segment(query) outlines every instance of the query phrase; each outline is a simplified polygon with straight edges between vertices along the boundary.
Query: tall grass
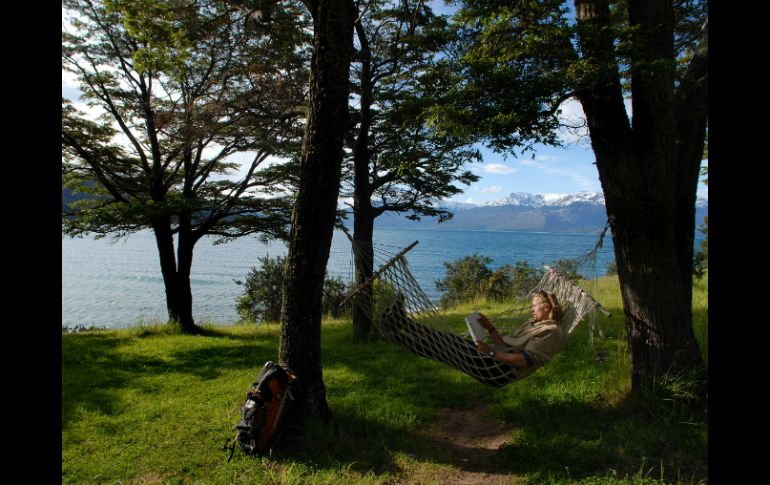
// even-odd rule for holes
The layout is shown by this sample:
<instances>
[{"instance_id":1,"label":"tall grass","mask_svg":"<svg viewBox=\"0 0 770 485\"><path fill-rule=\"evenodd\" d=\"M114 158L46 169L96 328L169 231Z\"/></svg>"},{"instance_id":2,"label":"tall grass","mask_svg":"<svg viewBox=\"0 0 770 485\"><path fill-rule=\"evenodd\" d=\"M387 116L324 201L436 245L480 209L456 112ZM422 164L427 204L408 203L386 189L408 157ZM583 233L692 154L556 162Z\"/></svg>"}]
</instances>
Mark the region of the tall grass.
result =
<instances>
[{"instance_id":1,"label":"tall grass","mask_svg":"<svg viewBox=\"0 0 770 485\"><path fill-rule=\"evenodd\" d=\"M708 477L707 422L682 422L652 415L629 396L629 365L617 281L608 276L590 290L614 316L598 318L607 338L589 343L588 326L582 325L569 337L566 347L551 363L527 379L498 390L484 387L468 376L383 341L353 345L351 323L343 319L324 321L322 332L324 378L335 421L331 428L310 420L300 448L274 448L272 456L252 457L237 451L230 463L220 447L233 433L246 392L265 360L277 360L278 325L206 326L206 336L187 336L165 326L146 325L128 330L79 332L62 335L62 483L372 483L448 483L461 472L478 471L478 466L449 454L445 443L427 431L450 409L484 409L511 431L510 441L484 465L483 472L508 474L512 483L652 484L663 483L700 483ZM695 284L696 333L707 355L707 282ZM449 321L460 322L472 307L493 315L507 307L504 303L476 302L444 312Z\"/></svg>"}]
</instances>

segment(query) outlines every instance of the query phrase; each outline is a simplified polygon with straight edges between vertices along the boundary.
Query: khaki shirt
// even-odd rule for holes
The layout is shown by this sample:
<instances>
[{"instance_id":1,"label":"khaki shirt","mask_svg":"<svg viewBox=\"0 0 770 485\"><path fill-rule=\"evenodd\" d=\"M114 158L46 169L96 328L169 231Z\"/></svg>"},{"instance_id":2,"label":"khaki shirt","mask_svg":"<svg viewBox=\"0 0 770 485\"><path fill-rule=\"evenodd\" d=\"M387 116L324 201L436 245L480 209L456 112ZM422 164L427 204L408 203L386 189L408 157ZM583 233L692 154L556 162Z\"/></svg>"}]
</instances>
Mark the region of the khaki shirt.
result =
<instances>
[{"instance_id":1,"label":"khaki shirt","mask_svg":"<svg viewBox=\"0 0 770 485\"><path fill-rule=\"evenodd\" d=\"M503 341L513 350L517 352L527 352L533 362L532 366L516 369L517 378L526 377L550 361L563 348L565 341L564 333L558 322L553 320L546 320L539 322L528 322L511 335L502 337Z\"/></svg>"}]
</instances>

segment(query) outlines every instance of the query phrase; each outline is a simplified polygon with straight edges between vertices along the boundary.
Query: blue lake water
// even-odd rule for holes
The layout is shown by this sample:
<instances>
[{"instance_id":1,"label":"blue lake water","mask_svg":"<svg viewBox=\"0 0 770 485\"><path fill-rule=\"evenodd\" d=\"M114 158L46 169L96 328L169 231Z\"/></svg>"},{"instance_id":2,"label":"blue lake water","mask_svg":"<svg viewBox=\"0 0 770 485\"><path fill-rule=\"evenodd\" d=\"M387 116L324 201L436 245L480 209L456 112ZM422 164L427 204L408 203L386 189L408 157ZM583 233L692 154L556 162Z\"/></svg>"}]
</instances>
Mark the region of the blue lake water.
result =
<instances>
[{"instance_id":1,"label":"blue lake water","mask_svg":"<svg viewBox=\"0 0 770 485\"><path fill-rule=\"evenodd\" d=\"M62 325L72 327L78 325L118 328L163 321L167 318L164 290L154 238L150 231L143 231L116 242L111 239L95 240L91 238L73 239L68 237L62 238ZM581 256L591 250L597 241L598 234L572 234L449 230L375 229L375 247L394 254L416 240L420 243L406 255L411 271L430 299L438 300L440 296L435 287L435 281L445 276L444 262L455 261L476 252L491 258L490 269L522 260L538 267L544 263ZM234 305L242 288L233 281L243 280L251 267L259 264L257 257L286 255L287 249L283 243L264 244L254 238L242 238L226 244L214 245L212 238L201 240L196 246L192 270L193 313L197 323L231 324L239 319ZM343 232L335 231L327 271L328 275L350 280L353 273L351 246ZM614 259L611 237L607 236L598 254L596 268L598 275L604 274L609 263Z\"/></svg>"}]
</instances>

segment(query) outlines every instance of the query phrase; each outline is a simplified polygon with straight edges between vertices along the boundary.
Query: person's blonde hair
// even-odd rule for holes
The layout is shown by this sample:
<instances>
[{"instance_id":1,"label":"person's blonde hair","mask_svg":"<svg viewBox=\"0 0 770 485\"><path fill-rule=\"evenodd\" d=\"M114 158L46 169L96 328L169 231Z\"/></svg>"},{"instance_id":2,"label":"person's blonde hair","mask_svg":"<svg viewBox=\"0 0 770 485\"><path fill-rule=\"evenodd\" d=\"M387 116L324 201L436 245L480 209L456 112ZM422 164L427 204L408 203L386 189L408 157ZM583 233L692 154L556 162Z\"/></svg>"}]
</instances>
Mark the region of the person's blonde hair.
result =
<instances>
[{"instance_id":1,"label":"person's blonde hair","mask_svg":"<svg viewBox=\"0 0 770 485\"><path fill-rule=\"evenodd\" d=\"M548 319L558 321L562 318L562 308L555 294L553 293L542 290L539 290L535 292L534 296L538 296L542 298L549 303L551 308L549 312Z\"/></svg>"}]
</instances>

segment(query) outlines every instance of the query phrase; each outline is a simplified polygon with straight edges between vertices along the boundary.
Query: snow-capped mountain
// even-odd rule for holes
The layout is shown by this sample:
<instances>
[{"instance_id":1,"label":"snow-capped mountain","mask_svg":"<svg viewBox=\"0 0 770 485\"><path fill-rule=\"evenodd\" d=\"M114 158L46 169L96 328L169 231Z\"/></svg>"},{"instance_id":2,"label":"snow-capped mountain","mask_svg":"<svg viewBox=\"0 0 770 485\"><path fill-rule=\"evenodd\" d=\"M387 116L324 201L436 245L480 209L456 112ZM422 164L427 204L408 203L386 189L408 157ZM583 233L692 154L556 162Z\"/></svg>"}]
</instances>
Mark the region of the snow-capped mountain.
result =
<instances>
[{"instance_id":1,"label":"snow-capped mountain","mask_svg":"<svg viewBox=\"0 0 770 485\"><path fill-rule=\"evenodd\" d=\"M434 205L454 212L454 217L439 225L436 218L424 217L419 221L410 221L399 215L387 212L376 219L375 225L379 227L425 228L448 229L526 231L567 232L598 232L605 226L607 219L604 195L601 193L584 191L570 194L551 194L513 193L505 197L481 204L473 204L448 201L437 201ZM700 225L708 211L708 200L700 198L696 206L696 225Z\"/></svg>"},{"instance_id":2,"label":"snow-capped mountain","mask_svg":"<svg viewBox=\"0 0 770 485\"><path fill-rule=\"evenodd\" d=\"M518 192L512 193L508 196L482 204L484 206L504 206L508 205L538 208L549 206L554 207L567 206L571 204L580 202L597 205L604 205L604 197L601 193L585 191L571 194L535 194Z\"/></svg>"}]
</instances>

